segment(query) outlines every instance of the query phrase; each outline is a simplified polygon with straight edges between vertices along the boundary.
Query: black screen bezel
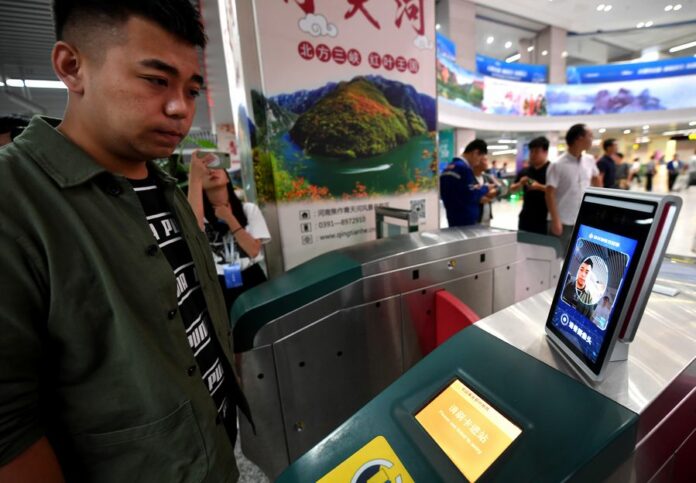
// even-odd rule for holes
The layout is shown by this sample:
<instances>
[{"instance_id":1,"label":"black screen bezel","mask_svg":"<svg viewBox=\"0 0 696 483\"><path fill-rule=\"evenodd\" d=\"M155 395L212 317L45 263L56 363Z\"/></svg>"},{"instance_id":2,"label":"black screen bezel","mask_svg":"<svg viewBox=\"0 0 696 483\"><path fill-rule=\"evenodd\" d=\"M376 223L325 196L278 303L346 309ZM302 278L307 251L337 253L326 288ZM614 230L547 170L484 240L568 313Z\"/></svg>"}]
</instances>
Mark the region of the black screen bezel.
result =
<instances>
[{"instance_id":1,"label":"black screen bezel","mask_svg":"<svg viewBox=\"0 0 696 483\"><path fill-rule=\"evenodd\" d=\"M596 375L600 373L607 355L608 349L614 338L618 325L618 320L624 308L629 289L638 267L638 263L644 252L650 231L657 215L658 202L642 200L628 200L624 198L607 195L600 195L593 193L584 196L563 265L546 324L546 328L587 367ZM572 249L577 241L580 225L605 231L636 240L637 244L613 311L606 329L604 338L597 357L594 362L569 340L552 323L553 317L558 305L563 289L568 269L572 256ZM652 213L643 212L601 203L584 201L588 196L601 199L614 200L618 202L642 204L652 208ZM634 221L652 217L652 224L638 224ZM626 220L632 220L631 224Z\"/></svg>"}]
</instances>

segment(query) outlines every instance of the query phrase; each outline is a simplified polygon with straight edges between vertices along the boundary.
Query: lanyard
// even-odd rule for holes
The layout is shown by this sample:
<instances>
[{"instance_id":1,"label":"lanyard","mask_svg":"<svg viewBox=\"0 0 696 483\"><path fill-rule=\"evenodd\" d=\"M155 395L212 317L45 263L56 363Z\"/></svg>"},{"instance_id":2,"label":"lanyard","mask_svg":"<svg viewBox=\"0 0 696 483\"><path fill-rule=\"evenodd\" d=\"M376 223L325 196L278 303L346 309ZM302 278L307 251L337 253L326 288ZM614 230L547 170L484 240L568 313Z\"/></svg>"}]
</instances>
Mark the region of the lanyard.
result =
<instances>
[{"instance_id":1,"label":"lanyard","mask_svg":"<svg viewBox=\"0 0 696 483\"><path fill-rule=\"evenodd\" d=\"M223 240L225 262L229 264L234 263L237 257L237 254L234 247L234 238L230 235L226 235Z\"/></svg>"}]
</instances>

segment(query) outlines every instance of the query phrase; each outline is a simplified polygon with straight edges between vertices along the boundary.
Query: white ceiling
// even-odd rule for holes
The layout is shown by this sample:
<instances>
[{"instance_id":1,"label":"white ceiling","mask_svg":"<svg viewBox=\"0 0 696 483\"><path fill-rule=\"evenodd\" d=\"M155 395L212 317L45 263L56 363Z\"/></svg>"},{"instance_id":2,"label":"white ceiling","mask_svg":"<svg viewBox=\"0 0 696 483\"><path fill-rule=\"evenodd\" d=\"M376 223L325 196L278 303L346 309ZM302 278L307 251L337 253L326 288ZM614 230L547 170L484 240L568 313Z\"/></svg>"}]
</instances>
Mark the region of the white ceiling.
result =
<instances>
[{"instance_id":1,"label":"white ceiling","mask_svg":"<svg viewBox=\"0 0 696 483\"><path fill-rule=\"evenodd\" d=\"M639 57L642 50L656 47L662 51L664 56L669 56L668 49L676 45L696 40L696 0L508 0L473 0L476 4L477 52L502 59L516 52L519 39L532 39L549 24L568 30L569 42L600 43L607 52L606 61L622 61ZM664 6L679 3L683 6L679 11L664 12ZM603 3L612 5L610 12L597 12L596 7ZM696 54L696 47L674 54L680 56ZM654 22L653 27L636 29L638 22ZM588 63L587 59L569 59L567 64ZM495 39L494 44L487 44L486 39L492 35ZM513 42L513 46L507 50L504 45L508 40Z\"/></svg>"}]
</instances>

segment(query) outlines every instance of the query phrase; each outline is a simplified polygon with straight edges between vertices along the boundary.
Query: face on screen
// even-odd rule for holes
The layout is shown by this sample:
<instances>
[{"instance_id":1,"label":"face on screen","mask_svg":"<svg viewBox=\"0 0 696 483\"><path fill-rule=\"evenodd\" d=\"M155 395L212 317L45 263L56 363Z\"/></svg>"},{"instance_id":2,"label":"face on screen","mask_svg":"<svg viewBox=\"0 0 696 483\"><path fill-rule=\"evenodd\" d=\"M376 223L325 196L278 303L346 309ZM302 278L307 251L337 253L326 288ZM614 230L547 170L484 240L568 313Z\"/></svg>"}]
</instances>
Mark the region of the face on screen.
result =
<instances>
[{"instance_id":1,"label":"face on screen","mask_svg":"<svg viewBox=\"0 0 696 483\"><path fill-rule=\"evenodd\" d=\"M581 225L571 252L567 270L564 276L564 285L552 321L561 334L591 360L595 363L604 339L607 328L614 310L615 303L623 286L627 269L636 247L636 241L623 236Z\"/></svg>"}]
</instances>

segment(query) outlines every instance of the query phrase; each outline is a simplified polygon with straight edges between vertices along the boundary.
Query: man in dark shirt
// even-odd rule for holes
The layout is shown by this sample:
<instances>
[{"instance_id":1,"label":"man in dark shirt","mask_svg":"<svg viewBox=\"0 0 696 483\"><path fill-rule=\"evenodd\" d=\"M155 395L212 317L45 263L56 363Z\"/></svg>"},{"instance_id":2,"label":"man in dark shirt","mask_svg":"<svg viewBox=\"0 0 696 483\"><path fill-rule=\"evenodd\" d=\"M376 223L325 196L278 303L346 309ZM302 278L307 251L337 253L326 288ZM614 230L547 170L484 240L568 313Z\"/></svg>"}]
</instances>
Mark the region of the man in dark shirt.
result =
<instances>
[{"instance_id":1,"label":"man in dark shirt","mask_svg":"<svg viewBox=\"0 0 696 483\"><path fill-rule=\"evenodd\" d=\"M616 165L614 159L618 151L618 146L615 139L606 139L603 143L604 154L597 163L597 167L600 172L602 180L602 186L606 188L615 188L616 180Z\"/></svg>"},{"instance_id":2,"label":"man in dark shirt","mask_svg":"<svg viewBox=\"0 0 696 483\"><path fill-rule=\"evenodd\" d=\"M529 144L529 166L522 169L511 186L511 191L523 190L523 205L519 217L519 230L527 231L547 235L547 222L548 212L545 197L546 172L549 165L548 156L549 140L544 136L533 139Z\"/></svg>"},{"instance_id":3,"label":"man in dark shirt","mask_svg":"<svg viewBox=\"0 0 696 483\"><path fill-rule=\"evenodd\" d=\"M27 129L10 144L0 149L0 191L6 201L0 209L0 482L44 483L73 482L208 482L237 481L238 473L235 463L236 407L250 413L234 373L227 315L208 244L175 180L158 169L152 160L170 156L190 129L203 82L199 56L206 40L199 14L188 0L55 0L53 4L57 40L51 56L54 70L69 92L63 121L35 117Z\"/></svg>"}]
</instances>

